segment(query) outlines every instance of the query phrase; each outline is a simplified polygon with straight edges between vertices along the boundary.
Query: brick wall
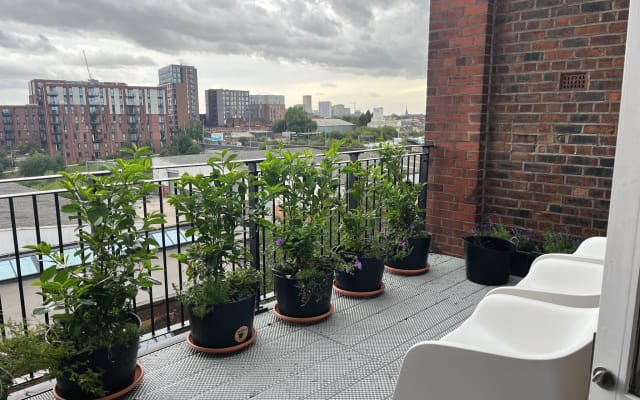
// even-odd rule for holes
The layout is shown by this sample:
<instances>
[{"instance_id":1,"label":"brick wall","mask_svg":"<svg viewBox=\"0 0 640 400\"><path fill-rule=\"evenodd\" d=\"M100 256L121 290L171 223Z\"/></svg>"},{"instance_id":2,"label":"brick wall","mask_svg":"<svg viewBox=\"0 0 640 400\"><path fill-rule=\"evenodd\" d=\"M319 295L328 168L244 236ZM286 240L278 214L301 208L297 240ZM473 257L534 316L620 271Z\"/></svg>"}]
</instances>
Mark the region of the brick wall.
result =
<instances>
[{"instance_id":1,"label":"brick wall","mask_svg":"<svg viewBox=\"0 0 640 400\"><path fill-rule=\"evenodd\" d=\"M428 223L434 234L433 248L444 253L462 254L461 237L470 233L477 222L490 215L505 224L543 230L565 231L581 236L606 234L606 230L624 57L628 0L588 1L562 0L431 0L427 102L426 138L435 143L430 170ZM584 81L584 88L560 88L563 77L574 87Z\"/></svg>"}]
</instances>

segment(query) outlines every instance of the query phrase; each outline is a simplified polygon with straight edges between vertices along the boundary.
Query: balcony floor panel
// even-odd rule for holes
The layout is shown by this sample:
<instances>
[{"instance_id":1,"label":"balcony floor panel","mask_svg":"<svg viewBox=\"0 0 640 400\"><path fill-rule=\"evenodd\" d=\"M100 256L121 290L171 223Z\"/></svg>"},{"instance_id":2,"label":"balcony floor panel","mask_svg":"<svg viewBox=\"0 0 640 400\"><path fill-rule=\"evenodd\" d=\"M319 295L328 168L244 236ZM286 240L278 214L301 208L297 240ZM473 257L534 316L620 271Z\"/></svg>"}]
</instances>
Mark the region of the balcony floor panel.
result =
<instances>
[{"instance_id":1,"label":"balcony floor panel","mask_svg":"<svg viewBox=\"0 0 640 400\"><path fill-rule=\"evenodd\" d=\"M233 356L217 357L202 354L190 349L183 340L186 333L146 348L139 358L145 369L145 376L142 382L126 399L170 400L183 399L350 399L391 399L405 352L414 344L420 341L437 339L454 329L470 315L479 301L492 288L466 281L463 259L434 254L429 257L431 270L422 276L404 277L385 272L384 279L386 290L381 296L371 299L351 299L334 294L333 301L336 312L327 320L311 326L300 326L281 321L271 312L256 315L255 325L258 332L257 341L246 350ZM49 391L28 397L35 400L54 399Z\"/></svg>"}]
</instances>

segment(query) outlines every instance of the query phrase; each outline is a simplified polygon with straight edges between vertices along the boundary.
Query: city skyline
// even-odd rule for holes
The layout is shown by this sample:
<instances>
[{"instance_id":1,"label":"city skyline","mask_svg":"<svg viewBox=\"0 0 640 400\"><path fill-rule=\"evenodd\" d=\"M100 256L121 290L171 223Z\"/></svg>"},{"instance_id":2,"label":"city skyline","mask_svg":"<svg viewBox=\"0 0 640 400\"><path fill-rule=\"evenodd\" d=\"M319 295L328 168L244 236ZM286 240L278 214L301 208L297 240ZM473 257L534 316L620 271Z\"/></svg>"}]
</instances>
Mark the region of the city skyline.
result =
<instances>
[{"instance_id":1,"label":"city skyline","mask_svg":"<svg viewBox=\"0 0 640 400\"><path fill-rule=\"evenodd\" d=\"M124 82L130 85L158 85L158 68L172 64L191 65L198 69L200 113L204 113L204 90L221 88L248 91L252 94L284 94L287 107L302 103L303 95L313 95L314 110L320 100L364 111L381 105L387 113L425 113L427 3L419 0L371 1L365 9L358 1L309 2L305 1L259 0L243 2L209 2L203 1L130 4L118 1L106 2L51 2L24 0L3 5L0 33L0 104L28 104L28 81L34 79L88 80L89 76L82 52L84 48L92 77L98 80Z\"/></svg>"}]
</instances>

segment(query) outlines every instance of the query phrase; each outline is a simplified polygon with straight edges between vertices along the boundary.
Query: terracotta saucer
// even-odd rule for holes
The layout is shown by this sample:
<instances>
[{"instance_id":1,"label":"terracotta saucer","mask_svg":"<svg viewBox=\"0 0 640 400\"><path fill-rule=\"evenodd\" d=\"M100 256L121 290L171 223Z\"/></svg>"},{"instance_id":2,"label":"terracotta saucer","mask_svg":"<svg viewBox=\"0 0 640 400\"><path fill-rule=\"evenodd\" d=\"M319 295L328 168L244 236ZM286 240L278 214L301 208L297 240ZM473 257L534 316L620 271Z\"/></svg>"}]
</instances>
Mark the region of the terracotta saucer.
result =
<instances>
[{"instance_id":1,"label":"terracotta saucer","mask_svg":"<svg viewBox=\"0 0 640 400\"><path fill-rule=\"evenodd\" d=\"M311 317L291 317L280 313L278 304L276 304L273 310L274 314L279 318L285 321L293 323L304 324L312 324L323 320L329 317L334 311L333 303L332 305L331 303L328 311L320 315L315 316Z\"/></svg>"},{"instance_id":2,"label":"terracotta saucer","mask_svg":"<svg viewBox=\"0 0 640 400\"><path fill-rule=\"evenodd\" d=\"M94 400L113 400L117 399L134 390L136 386L140 383L144 375L144 369L141 363L137 361L135 372L134 381L128 386L117 392L111 394L107 396L96 399ZM53 389L53 395L56 400L65 400L58 391L57 383Z\"/></svg>"},{"instance_id":3,"label":"terracotta saucer","mask_svg":"<svg viewBox=\"0 0 640 400\"><path fill-rule=\"evenodd\" d=\"M192 348L198 351L210 354L222 355L237 352L247 347L252 344L255 340L257 336L257 329L253 326L251 337L247 340L237 345L221 348L211 348L203 347L196 345L193 341L191 331L186 340L187 344Z\"/></svg>"},{"instance_id":4,"label":"terracotta saucer","mask_svg":"<svg viewBox=\"0 0 640 400\"><path fill-rule=\"evenodd\" d=\"M429 271L430 267L431 266L427 263L424 268L418 269L402 269L396 268L386 265L384 265L385 270L392 273L399 275L410 276L420 275L425 273Z\"/></svg>"},{"instance_id":5,"label":"terracotta saucer","mask_svg":"<svg viewBox=\"0 0 640 400\"><path fill-rule=\"evenodd\" d=\"M373 291L364 292L352 291L346 290L338 287L334 280L333 286L334 290L344 296L352 298L369 298L377 296L381 294L385 289L385 285L382 281L380 288Z\"/></svg>"}]
</instances>

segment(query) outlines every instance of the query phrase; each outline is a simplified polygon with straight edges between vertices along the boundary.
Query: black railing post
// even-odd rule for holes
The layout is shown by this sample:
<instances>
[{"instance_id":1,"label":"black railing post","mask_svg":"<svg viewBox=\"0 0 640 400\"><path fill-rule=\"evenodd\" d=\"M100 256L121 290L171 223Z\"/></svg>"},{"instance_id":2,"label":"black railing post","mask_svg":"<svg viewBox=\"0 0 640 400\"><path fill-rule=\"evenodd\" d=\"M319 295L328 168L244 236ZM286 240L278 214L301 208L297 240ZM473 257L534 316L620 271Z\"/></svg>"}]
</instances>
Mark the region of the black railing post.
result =
<instances>
[{"instance_id":1,"label":"black railing post","mask_svg":"<svg viewBox=\"0 0 640 400\"><path fill-rule=\"evenodd\" d=\"M422 209L424 214L423 217L426 218L427 197L428 185L428 176L429 154L430 148L433 146L429 145L423 145L422 151L420 158L419 182L422 186L418 201L418 206Z\"/></svg>"},{"instance_id":2,"label":"black railing post","mask_svg":"<svg viewBox=\"0 0 640 400\"><path fill-rule=\"evenodd\" d=\"M168 260L167 255L166 244L165 225L165 221L160 224L162 236L161 242L163 265L164 288L165 302L165 306L166 328L168 332L171 330L171 324L170 301L171 301L169 293ZM164 216L164 208L163 204L164 200L163 191L163 187L159 182L158 185L159 211ZM145 198L145 204L146 202L146 196Z\"/></svg>"},{"instance_id":3,"label":"black railing post","mask_svg":"<svg viewBox=\"0 0 640 400\"><path fill-rule=\"evenodd\" d=\"M356 179L355 175L353 173L349 173L347 179L347 205L348 211L357 207L356 201L353 196L351 192ZM351 164L352 163L358 160L360 152L354 152L349 154Z\"/></svg>"},{"instance_id":4,"label":"black railing post","mask_svg":"<svg viewBox=\"0 0 640 400\"><path fill-rule=\"evenodd\" d=\"M261 270L261 265L260 244L258 224L254 217L249 220L249 248L252 259L252 266L259 271ZM256 161L250 161L246 163L250 175L248 204L250 216L256 210L258 186L254 184L258 174ZM258 286L256 296L256 302L255 307L256 311L261 311L262 307L260 303L261 291L260 285Z\"/></svg>"},{"instance_id":5,"label":"black railing post","mask_svg":"<svg viewBox=\"0 0 640 400\"><path fill-rule=\"evenodd\" d=\"M16 224L14 204L14 198L9 198L9 207L13 240L14 245L15 263L16 266L20 304L22 321L24 326L25 332L26 334L27 324L27 315L26 310L24 289L23 284L24 284L23 279L20 260L20 255Z\"/></svg>"}]
</instances>

